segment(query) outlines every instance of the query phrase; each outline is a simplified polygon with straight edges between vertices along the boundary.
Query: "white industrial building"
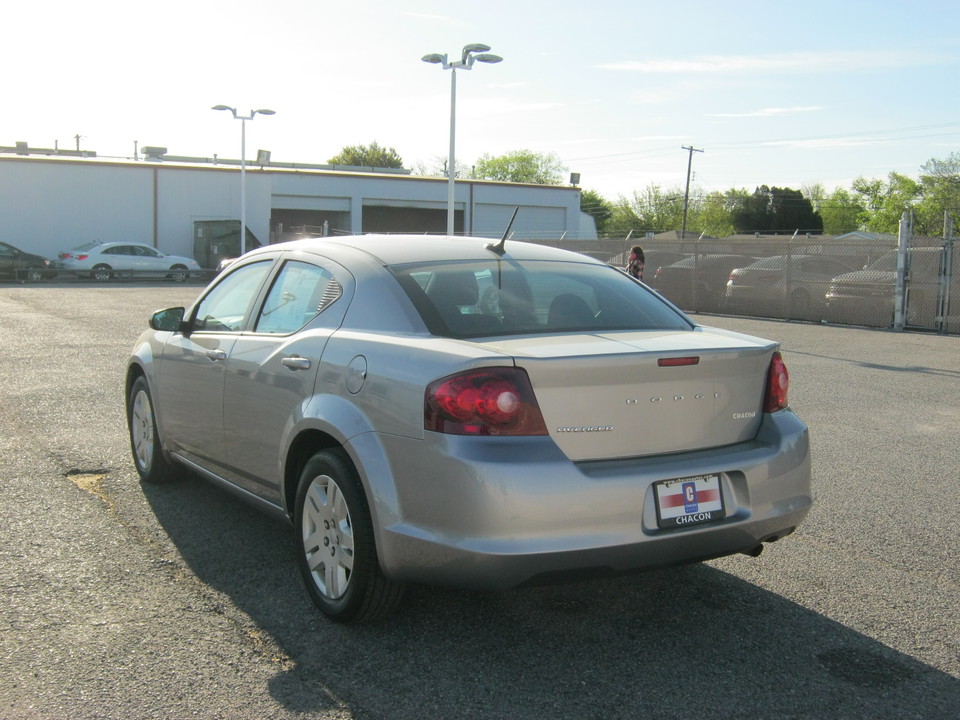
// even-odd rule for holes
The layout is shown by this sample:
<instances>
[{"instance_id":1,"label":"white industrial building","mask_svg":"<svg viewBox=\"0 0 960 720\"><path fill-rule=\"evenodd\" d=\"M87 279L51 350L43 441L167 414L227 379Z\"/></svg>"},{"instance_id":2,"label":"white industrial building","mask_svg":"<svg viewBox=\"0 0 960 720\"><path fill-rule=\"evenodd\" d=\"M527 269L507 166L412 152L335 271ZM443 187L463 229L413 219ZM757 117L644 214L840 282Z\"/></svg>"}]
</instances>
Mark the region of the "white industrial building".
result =
<instances>
[{"instance_id":1,"label":"white industrial building","mask_svg":"<svg viewBox=\"0 0 960 720\"><path fill-rule=\"evenodd\" d=\"M50 257L88 242L130 241L147 243L166 253L193 256L204 227L214 227L217 221L231 221L239 228L241 172L238 161L171 158L160 148L149 148L144 160L106 160L87 153L34 149L21 142L13 147L0 147L0 238L26 251ZM284 241L299 234L419 233L445 233L447 212L447 179L411 175L400 171L266 163L249 162L246 167L246 216L248 231L262 244ZM579 188L520 184L465 179L456 181L455 232L489 237L502 235L516 207L520 208L511 229L515 238L548 240L596 237L591 221L583 230Z\"/></svg>"}]
</instances>

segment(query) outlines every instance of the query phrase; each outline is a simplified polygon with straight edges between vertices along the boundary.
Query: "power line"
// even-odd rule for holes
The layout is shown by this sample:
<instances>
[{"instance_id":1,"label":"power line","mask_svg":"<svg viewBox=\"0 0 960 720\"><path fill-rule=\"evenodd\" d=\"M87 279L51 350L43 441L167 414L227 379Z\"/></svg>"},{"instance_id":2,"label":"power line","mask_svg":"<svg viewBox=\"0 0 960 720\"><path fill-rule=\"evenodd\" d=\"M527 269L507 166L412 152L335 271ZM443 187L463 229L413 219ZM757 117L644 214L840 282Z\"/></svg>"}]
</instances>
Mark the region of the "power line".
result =
<instances>
[{"instance_id":1,"label":"power line","mask_svg":"<svg viewBox=\"0 0 960 720\"><path fill-rule=\"evenodd\" d=\"M862 137L871 137L888 134L914 132L960 127L960 122L936 124L877 130L868 130L828 135L789 138L711 143L711 145L723 149L739 149L760 148L783 143L799 143L848 139ZM565 158L561 162L568 163L596 160L622 159L638 157L669 157L671 153L658 148L573 158ZM914 139L958 134L955 132L948 133L925 134L907 138L896 137L880 139L884 142L891 142L908 139Z\"/></svg>"}]
</instances>

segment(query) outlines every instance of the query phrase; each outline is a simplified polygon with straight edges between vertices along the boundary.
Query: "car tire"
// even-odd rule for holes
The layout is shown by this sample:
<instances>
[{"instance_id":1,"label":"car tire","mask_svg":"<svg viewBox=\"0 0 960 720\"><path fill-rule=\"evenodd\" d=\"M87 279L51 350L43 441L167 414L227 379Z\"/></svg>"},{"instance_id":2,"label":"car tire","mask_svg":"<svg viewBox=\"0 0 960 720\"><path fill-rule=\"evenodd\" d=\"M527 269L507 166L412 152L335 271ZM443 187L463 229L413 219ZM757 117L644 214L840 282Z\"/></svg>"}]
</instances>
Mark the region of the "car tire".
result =
<instances>
[{"instance_id":1,"label":"car tire","mask_svg":"<svg viewBox=\"0 0 960 720\"><path fill-rule=\"evenodd\" d=\"M43 273L41 267L32 264L25 269L24 280L27 283L35 283L40 282L43 278Z\"/></svg>"},{"instance_id":2,"label":"car tire","mask_svg":"<svg viewBox=\"0 0 960 720\"><path fill-rule=\"evenodd\" d=\"M170 481L177 475L177 468L164 455L157 428L156 419L151 396L146 379L141 376L132 384L127 404L128 426L132 453L136 469L142 481L152 484L158 484Z\"/></svg>"},{"instance_id":3,"label":"car tire","mask_svg":"<svg viewBox=\"0 0 960 720\"><path fill-rule=\"evenodd\" d=\"M177 264L170 268L171 272L170 277L174 282L185 282L188 276L187 269L183 264Z\"/></svg>"},{"instance_id":4,"label":"car tire","mask_svg":"<svg viewBox=\"0 0 960 720\"><path fill-rule=\"evenodd\" d=\"M315 453L306 464L300 475L294 514L294 541L299 567L309 595L318 608L332 620L344 623L369 622L388 616L402 599L403 586L386 578L379 567L370 510L357 472L344 450L328 450Z\"/></svg>"},{"instance_id":5,"label":"car tire","mask_svg":"<svg viewBox=\"0 0 960 720\"><path fill-rule=\"evenodd\" d=\"M112 269L109 265L103 264L99 264L94 267L91 272L91 278L99 282L104 282L109 281L112 277Z\"/></svg>"}]
</instances>

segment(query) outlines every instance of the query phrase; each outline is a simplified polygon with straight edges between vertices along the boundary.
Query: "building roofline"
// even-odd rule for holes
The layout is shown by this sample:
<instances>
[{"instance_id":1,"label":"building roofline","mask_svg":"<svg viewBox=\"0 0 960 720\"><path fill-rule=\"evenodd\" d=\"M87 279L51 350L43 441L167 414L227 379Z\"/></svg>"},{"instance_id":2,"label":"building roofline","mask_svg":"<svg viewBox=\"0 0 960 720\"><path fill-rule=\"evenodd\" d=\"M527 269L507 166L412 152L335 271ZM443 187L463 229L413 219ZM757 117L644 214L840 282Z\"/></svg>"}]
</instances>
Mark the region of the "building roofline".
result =
<instances>
[{"instance_id":1,"label":"building roofline","mask_svg":"<svg viewBox=\"0 0 960 720\"><path fill-rule=\"evenodd\" d=\"M135 168L160 168L172 170L197 170L211 172L240 172L240 159L235 160L192 158L164 155L162 159L152 159L144 160L120 157L98 156L91 151L56 151L31 148L30 154L16 153L16 148L0 147L0 162L26 162L46 164L72 164ZM295 174L358 178L369 178L424 182L447 183L449 178L437 176L413 175L409 170L368 168L344 166L273 162L262 165L248 161L245 172L256 173ZM525 187L580 192L582 188L566 185L550 185L469 178L457 178L457 184Z\"/></svg>"}]
</instances>

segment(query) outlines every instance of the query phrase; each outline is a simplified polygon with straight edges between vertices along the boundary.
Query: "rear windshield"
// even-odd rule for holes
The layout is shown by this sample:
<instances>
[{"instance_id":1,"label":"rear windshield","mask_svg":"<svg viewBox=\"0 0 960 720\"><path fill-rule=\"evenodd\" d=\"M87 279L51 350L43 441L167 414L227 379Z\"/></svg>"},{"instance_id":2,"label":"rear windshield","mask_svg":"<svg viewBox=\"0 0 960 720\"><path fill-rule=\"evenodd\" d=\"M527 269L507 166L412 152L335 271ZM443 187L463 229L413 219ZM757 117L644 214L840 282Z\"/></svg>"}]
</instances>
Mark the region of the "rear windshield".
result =
<instances>
[{"instance_id":1,"label":"rear windshield","mask_svg":"<svg viewBox=\"0 0 960 720\"><path fill-rule=\"evenodd\" d=\"M691 330L695 325L654 293L619 270L608 266L567 262L494 260L395 266L390 269L414 304L432 334L460 338L510 334L548 334L562 332L593 332L623 330Z\"/></svg>"}]
</instances>

